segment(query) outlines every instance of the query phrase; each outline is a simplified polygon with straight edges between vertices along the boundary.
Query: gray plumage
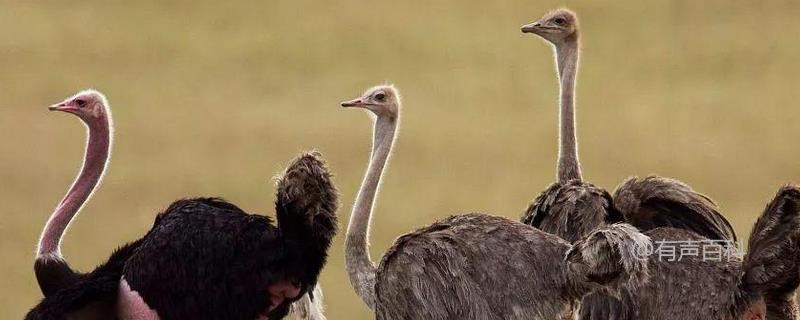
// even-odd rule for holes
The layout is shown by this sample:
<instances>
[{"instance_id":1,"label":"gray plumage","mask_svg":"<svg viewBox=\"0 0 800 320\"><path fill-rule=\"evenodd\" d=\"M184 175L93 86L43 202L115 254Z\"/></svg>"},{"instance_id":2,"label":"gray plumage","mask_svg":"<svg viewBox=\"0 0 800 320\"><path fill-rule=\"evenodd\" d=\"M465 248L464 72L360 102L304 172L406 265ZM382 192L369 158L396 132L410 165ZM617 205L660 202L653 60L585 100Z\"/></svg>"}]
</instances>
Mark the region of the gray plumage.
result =
<instances>
[{"instance_id":1,"label":"gray plumage","mask_svg":"<svg viewBox=\"0 0 800 320\"><path fill-rule=\"evenodd\" d=\"M606 191L591 184L577 180L571 180L564 183L556 182L550 186L536 198L526 210L521 220L522 222L558 236L570 242L574 242L598 227L607 224L624 221L623 215L615 208L611 195Z\"/></svg>"},{"instance_id":2,"label":"gray plumage","mask_svg":"<svg viewBox=\"0 0 800 320\"><path fill-rule=\"evenodd\" d=\"M712 239L736 240L735 233L725 218L718 212L715 204L708 198L696 192L685 184L676 180L652 176L643 179L631 178L620 185L612 198L606 190L585 182L581 178L577 152L577 142L574 113L574 94L580 49L580 36L578 19L574 12L566 9L560 9L546 14L539 20L522 27L522 32L535 34L553 45L560 84L560 139L558 180L536 198L525 211L522 217L522 222L559 236L572 242L599 226L610 223L625 221L644 231L660 227L674 227L687 229ZM621 307L615 297L595 293L585 297L581 304L593 307L580 309L580 319L611 319L616 317Z\"/></svg>"},{"instance_id":3,"label":"gray plumage","mask_svg":"<svg viewBox=\"0 0 800 320\"><path fill-rule=\"evenodd\" d=\"M674 179L656 176L649 176L644 178L632 177L627 179L617 187L612 196L605 190L588 183L574 180L562 184L557 182L551 185L534 200L522 216L522 222L559 236L572 242L599 226L606 224L624 221L644 231L662 227L672 227L686 229L713 240L737 240L735 232L730 224L718 210L716 204L708 197L695 191L684 183Z\"/></svg>"},{"instance_id":4,"label":"gray plumage","mask_svg":"<svg viewBox=\"0 0 800 320\"><path fill-rule=\"evenodd\" d=\"M616 319L650 319L657 320L678 319L691 320L768 319L781 320L796 319L798 315L794 297L800 278L800 189L788 186L781 189L755 224L749 242L749 251L743 260L738 258L720 261L704 259L700 256L686 256L678 261L667 261L655 255L650 256L648 265L651 277L648 283L636 290L622 289L620 306L615 312ZM657 228L645 233L650 236L657 248L659 241L709 240L690 231L676 228Z\"/></svg>"},{"instance_id":5,"label":"gray plumage","mask_svg":"<svg viewBox=\"0 0 800 320\"><path fill-rule=\"evenodd\" d=\"M368 253L369 226L380 180L388 160L399 122L400 97L393 86L379 86L368 90L358 98L343 102L341 106L367 109L375 115L372 153L366 174L353 207L346 238L346 267L352 286L365 303L375 311L378 319L551 319L564 311L574 301L595 288L606 287L618 290L622 287L639 285L647 277L644 259L635 259L635 253L650 245L650 240L629 225L614 224L589 235L575 247L556 236L508 219L479 214L471 214L449 218L400 237L384 256L379 266L375 267Z\"/></svg>"},{"instance_id":6,"label":"gray plumage","mask_svg":"<svg viewBox=\"0 0 800 320\"><path fill-rule=\"evenodd\" d=\"M599 230L572 246L558 237L503 218L477 214L468 214L449 218L400 237L384 256L377 270L376 283L376 319L553 319L585 294L602 286L612 291L622 288L635 288L647 281L646 262L637 258L636 253L650 245L650 240L628 224L615 224Z\"/></svg>"},{"instance_id":7,"label":"gray plumage","mask_svg":"<svg viewBox=\"0 0 800 320\"><path fill-rule=\"evenodd\" d=\"M615 207L625 216L625 221L644 231L650 230L658 227L674 227L688 230L713 240L737 240L734 230L728 221L718 212L716 204L708 197L695 191L684 183L674 179L655 176L649 176L644 178L631 177L618 186L613 197Z\"/></svg>"}]
</instances>

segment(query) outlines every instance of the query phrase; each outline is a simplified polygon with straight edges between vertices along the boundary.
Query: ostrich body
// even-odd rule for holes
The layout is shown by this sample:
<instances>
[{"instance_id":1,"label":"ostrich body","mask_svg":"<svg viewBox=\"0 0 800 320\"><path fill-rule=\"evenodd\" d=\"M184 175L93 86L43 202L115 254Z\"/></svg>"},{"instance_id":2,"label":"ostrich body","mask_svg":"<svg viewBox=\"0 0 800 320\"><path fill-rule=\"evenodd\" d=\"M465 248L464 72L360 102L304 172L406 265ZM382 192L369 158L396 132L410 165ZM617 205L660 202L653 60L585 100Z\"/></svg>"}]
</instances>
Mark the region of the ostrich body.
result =
<instances>
[{"instance_id":1,"label":"ostrich body","mask_svg":"<svg viewBox=\"0 0 800 320\"><path fill-rule=\"evenodd\" d=\"M717 211L716 206L710 199L692 190L688 185L673 179L651 176L642 179L635 177L629 178L617 187L613 197L606 191L582 180L577 153L577 141L575 133L574 106L575 85L580 51L580 35L577 16L567 9L561 9L549 13L537 21L522 27L522 32L536 34L553 45L560 84L561 141L558 170L558 180L535 199L523 215L522 222L558 235L569 241L574 241L601 224L625 221L644 231L659 227L675 227L687 229L711 239L736 241L735 233L726 219Z\"/></svg>"},{"instance_id":2,"label":"ostrich body","mask_svg":"<svg viewBox=\"0 0 800 320\"><path fill-rule=\"evenodd\" d=\"M656 254L650 256L648 267L652 276L649 282L633 291L625 289L621 290L621 307L616 310L615 319L647 319L660 320L675 319L698 320L783 320L798 319L797 308L794 298L800 279L800 188L788 186L782 188L768 205L753 227L744 259L723 257L719 260L704 260L702 256L685 256L676 262L662 259ZM661 241L709 240L691 231L677 228L662 227L646 232L657 245Z\"/></svg>"},{"instance_id":3,"label":"ostrich body","mask_svg":"<svg viewBox=\"0 0 800 320\"><path fill-rule=\"evenodd\" d=\"M341 104L345 107L365 108L375 115L375 121L371 159L353 209L346 236L346 268L355 291L376 314L377 319L551 319L562 311L570 302L599 287L620 285L634 287L646 279L646 273L641 272L645 260L635 258L635 254L650 244L650 240L628 224L614 224L590 234L582 241L572 245L556 236L507 219L481 214L470 214L450 217L400 237L386 253L376 269L368 254L368 235L371 216L380 180L389 157L399 121L400 96L392 86L378 86L368 90L359 98Z\"/></svg>"},{"instance_id":4,"label":"ostrich body","mask_svg":"<svg viewBox=\"0 0 800 320\"><path fill-rule=\"evenodd\" d=\"M176 201L157 217L151 230L143 237L116 250L108 260L89 273L79 273L72 270L61 256L59 248L61 239L69 223L97 186L104 171L110 150L111 132L111 119L107 101L99 92L89 90L80 93L50 108L77 115L87 126L89 134L84 166L76 181L49 220L42 234L35 264L37 279L46 298L28 313L27 319L253 319L260 318L279 319L286 315L290 303L315 287L318 275L326 260L328 247L336 229L337 194L324 163L317 153L302 154L290 164L278 182L276 206L277 226L268 217L248 214L234 205L218 198L196 198Z\"/></svg>"}]
</instances>

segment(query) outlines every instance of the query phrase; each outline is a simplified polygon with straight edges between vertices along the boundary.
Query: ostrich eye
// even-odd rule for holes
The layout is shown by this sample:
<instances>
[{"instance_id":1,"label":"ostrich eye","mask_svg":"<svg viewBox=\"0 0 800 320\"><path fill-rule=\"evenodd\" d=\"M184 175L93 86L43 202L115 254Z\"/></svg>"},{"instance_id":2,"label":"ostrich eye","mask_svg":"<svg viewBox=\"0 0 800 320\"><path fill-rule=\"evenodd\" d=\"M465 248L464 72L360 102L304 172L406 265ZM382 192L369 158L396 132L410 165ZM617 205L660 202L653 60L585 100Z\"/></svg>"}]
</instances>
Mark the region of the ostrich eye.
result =
<instances>
[{"instance_id":1,"label":"ostrich eye","mask_svg":"<svg viewBox=\"0 0 800 320\"><path fill-rule=\"evenodd\" d=\"M86 102L86 101L81 99L77 99L76 101L75 99L75 103L79 106L77 107L81 107L81 108L85 106Z\"/></svg>"},{"instance_id":2,"label":"ostrich eye","mask_svg":"<svg viewBox=\"0 0 800 320\"><path fill-rule=\"evenodd\" d=\"M559 18L561 17L554 19L554 22L558 25L564 25L566 22L567 21L563 18Z\"/></svg>"},{"instance_id":3,"label":"ostrich eye","mask_svg":"<svg viewBox=\"0 0 800 320\"><path fill-rule=\"evenodd\" d=\"M384 101L386 97L385 93L378 93L373 97L378 101L382 102Z\"/></svg>"}]
</instances>

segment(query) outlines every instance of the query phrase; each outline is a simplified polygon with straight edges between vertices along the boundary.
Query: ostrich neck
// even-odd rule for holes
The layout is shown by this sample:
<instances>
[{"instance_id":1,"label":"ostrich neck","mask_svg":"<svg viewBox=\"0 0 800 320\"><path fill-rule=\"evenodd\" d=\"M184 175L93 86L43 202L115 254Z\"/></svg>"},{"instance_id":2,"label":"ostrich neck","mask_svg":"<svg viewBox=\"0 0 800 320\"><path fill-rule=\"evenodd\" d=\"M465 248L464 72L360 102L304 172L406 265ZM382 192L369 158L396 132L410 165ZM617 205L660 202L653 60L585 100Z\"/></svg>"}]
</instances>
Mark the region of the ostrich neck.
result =
<instances>
[{"instance_id":1,"label":"ostrich neck","mask_svg":"<svg viewBox=\"0 0 800 320\"><path fill-rule=\"evenodd\" d=\"M556 51L557 65L560 83L560 132L559 137L560 141L558 167L558 182L564 182L573 179L582 179L581 170L578 158L577 141L575 123L575 100L574 95L577 69L578 65L579 44L576 33L564 42L556 46Z\"/></svg>"},{"instance_id":2,"label":"ostrich neck","mask_svg":"<svg viewBox=\"0 0 800 320\"><path fill-rule=\"evenodd\" d=\"M38 248L38 257L50 257L61 258L60 243L67 226L91 195L101 179L108 161L111 142L110 127L108 121L99 121L92 124L87 124L87 143L81 171L69 190L50 217L43 231Z\"/></svg>"},{"instance_id":3,"label":"ostrich neck","mask_svg":"<svg viewBox=\"0 0 800 320\"><path fill-rule=\"evenodd\" d=\"M348 227L345 246L347 263L347 268L351 282L359 295L370 307L374 307L374 285L375 267L369 255L368 246L369 229L373 208L381 177L390 154L397 126L397 118L379 116L376 121L374 127L372 151L369 164L352 212Z\"/></svg>"}]
</instances>

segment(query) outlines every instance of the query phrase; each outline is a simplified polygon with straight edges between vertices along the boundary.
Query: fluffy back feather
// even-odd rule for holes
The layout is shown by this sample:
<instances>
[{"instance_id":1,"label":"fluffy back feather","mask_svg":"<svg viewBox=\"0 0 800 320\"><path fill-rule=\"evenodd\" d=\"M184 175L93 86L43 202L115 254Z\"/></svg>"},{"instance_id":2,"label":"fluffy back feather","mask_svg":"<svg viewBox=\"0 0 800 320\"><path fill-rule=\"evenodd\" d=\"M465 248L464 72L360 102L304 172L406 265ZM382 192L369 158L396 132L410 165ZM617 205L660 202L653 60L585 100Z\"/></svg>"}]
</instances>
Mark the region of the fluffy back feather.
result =
<instances>
[{"instance_id":1,"label":"fluffy back feather","mask_svg":"<svg viewBox=\"0 0 800 320\"><path fill-rule=\"evenodd\" d=\"M615 223L596 230L581 240L575 243L566 254L566 260L571 278L578 284L588 283L602 286L614 293L623 288L635 289L646 283L649 278L648 262L647 258L652 249L652 240L633 226L623 223Z\"/></svg>"},{"instance_id":2,"label":"fluffy back feather","mask_svg":"<svg viewBox=\"0 0 800 320\"><path fill-rule=\"evenodd\" d=\"M303 261L308 268L305 274L314 276L308 279L303 279L305 285L314 286L318 275L327 258L327 251L336 232L337 226L338 193L332 182L331 176L320 154L316 152L309 152L300 155L290 163L286 170L277 180L276 211L278 226L283 236L284 241L291 247L298 249L291 251L304 253Z\"/></svg>"},{"instance_id":3,"label":"fluffy back feather","mask_svg":"<svg viewBox=\"0 0 800 320\"><path fill-rule=\"evenodd\" d=\"M713 240L729 240L736 241L736 236L730 224L718 210L716 204L706 196L695 191L689 186L677 180L656 176L650 176L643 178L631 177L618 186L614 193L614 204L622 213L625 217L625 221L645 232L660 227L671 227L689 230Z\"/></svg>"}]
</instances>

